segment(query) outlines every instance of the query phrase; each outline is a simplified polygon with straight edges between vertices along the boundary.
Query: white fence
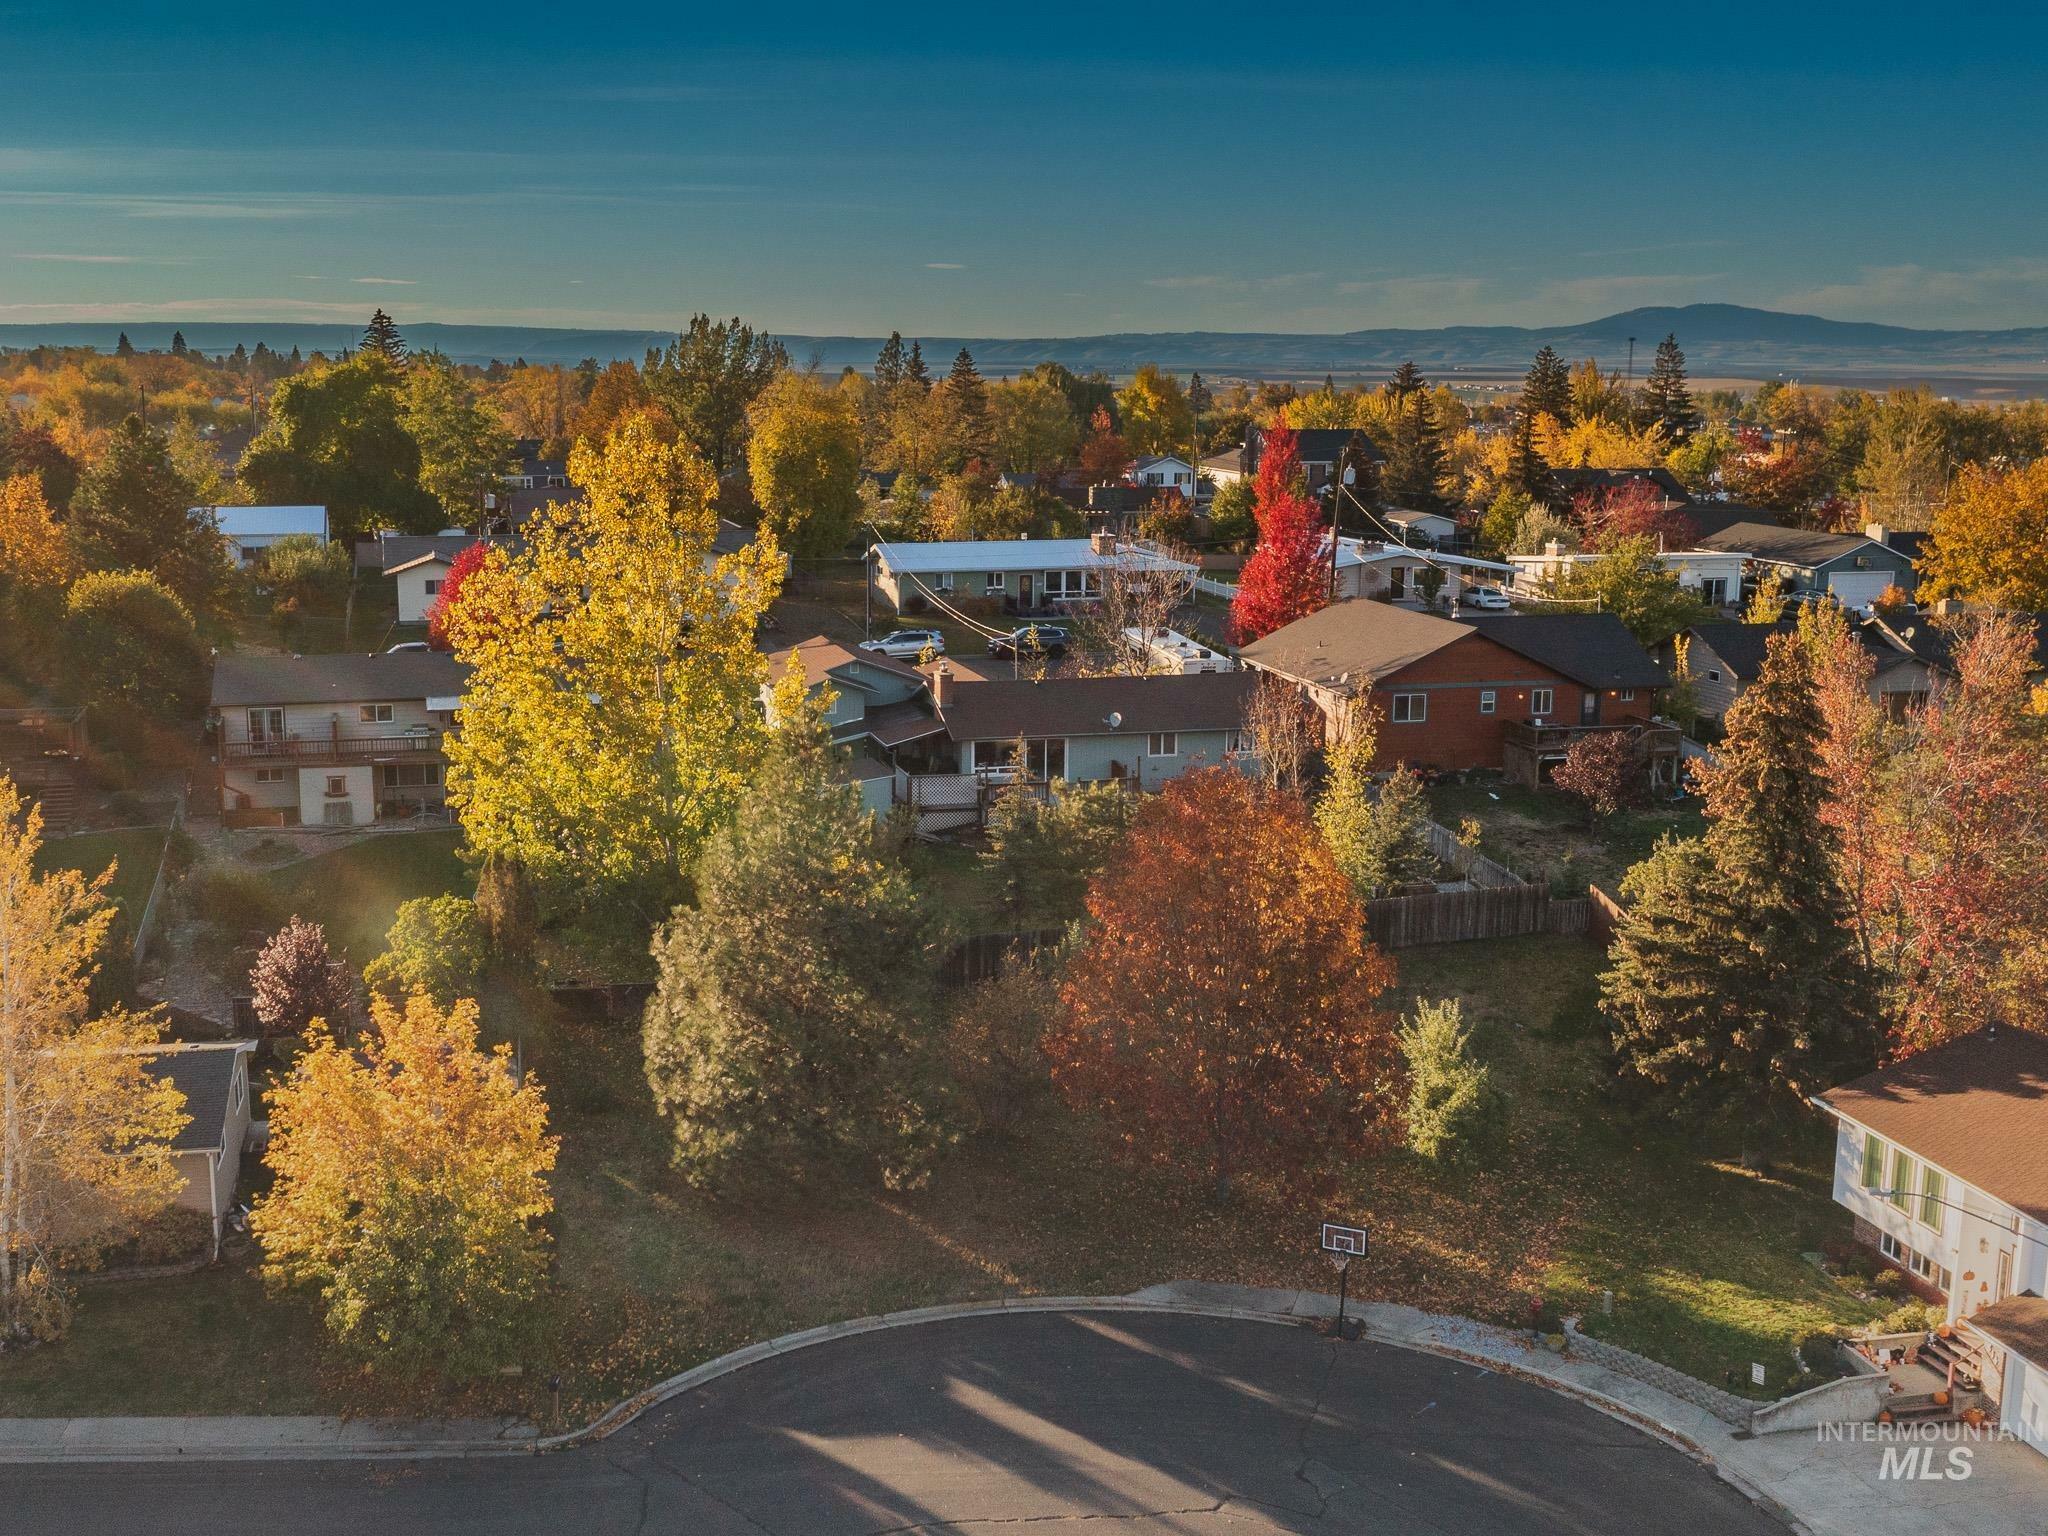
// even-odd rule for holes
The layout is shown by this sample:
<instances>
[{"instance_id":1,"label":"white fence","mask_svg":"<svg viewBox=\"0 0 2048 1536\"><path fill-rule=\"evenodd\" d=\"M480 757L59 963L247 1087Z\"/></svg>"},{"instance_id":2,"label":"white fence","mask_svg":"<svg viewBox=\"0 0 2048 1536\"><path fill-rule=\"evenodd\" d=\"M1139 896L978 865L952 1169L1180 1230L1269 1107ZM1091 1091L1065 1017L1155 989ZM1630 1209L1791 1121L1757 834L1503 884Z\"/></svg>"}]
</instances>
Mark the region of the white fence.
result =
<instances>
[{"instance_id":1,"label":"white fence","mask_svg":"<svg viewBox=\"0 0 2048 1536\"><path fill-rule=\"evenodd\" d=\"M1195 591L1231 600L1237 596L1238 586L1205 577L1198 576L1193 579L1192 586Z\"/></svg>"}]
</instances>

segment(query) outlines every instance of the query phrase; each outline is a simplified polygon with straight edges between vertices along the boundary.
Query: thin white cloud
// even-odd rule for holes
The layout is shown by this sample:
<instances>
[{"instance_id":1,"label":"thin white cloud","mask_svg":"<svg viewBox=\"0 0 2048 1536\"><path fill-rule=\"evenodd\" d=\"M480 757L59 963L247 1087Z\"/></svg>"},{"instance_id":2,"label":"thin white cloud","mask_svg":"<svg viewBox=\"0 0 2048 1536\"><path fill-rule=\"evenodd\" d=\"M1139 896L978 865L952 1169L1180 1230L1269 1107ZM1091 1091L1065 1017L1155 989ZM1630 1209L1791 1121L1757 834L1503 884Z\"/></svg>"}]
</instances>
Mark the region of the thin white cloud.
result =
<instances>
[{"instance_id":1,"label":"thin white cloud","mask_svg":"<svg viewBox=\"0 0 2048 1536\"><path fill-rule=\"evenodd\" d=\"M1171 290L1212 288L1221 285L1226 279L1214 274L1193 274L1150 277L1143 280L1144 286Z\"/></svg>"},{"instance_id":2,"label":"thin white cloud","mask_svg":"<svg viewBox=\"0 0 2048 1536\"><path fill-rule=\"evenodd\" d=\"M931 261L924 264L925 268L929 270L943 270L948 271L964 269L965 263L946 261Z\"/></svg>"},{"instance_id":3,"label":"thin white cloud","mask_svg":"<svg viewBox=\"0 0 2048 1536\"><path fill-rule=\"evenodd\" d=\"M366 276L349 280L355 284L364 285L416 286L418 280L373 276Z\"/></svg>"},{"instance_id":4,"label":"thin white cloud","mask_svg":"<svg viewBox=\"0 0 2048 1536\"><path fill-rule=\"evenodd\" d=\"M2036 323L2048 308L2048 258L2021 257L1967 268L1948 269L1909 264L1861 267L1857 277L1784 293L1771 301L1775 307L1843 319L1884 320L1903 324L1999 328Z\"/></svg>"},{"instance_id":5,"label":"thin white cloud","mask_svg":"<svg viewBox=\"0 0 2048 1536\"><path fill-rule=\"evenodd\" d=\"M72 264L101 265L169 264L156 259L124 254L44 252L18 252L13 255L15 260Z\"/></svg>"}]
</instances>

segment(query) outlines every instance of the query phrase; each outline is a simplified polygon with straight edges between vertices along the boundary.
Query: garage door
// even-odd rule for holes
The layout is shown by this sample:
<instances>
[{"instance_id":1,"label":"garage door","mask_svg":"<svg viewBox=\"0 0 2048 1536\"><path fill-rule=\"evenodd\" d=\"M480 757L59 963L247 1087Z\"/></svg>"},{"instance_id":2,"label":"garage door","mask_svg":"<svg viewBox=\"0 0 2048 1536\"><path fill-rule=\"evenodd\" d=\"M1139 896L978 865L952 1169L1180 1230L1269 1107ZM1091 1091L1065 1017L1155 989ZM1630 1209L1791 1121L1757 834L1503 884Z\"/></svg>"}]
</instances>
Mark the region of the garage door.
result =
<instances>
[{"instance_id":1,"label":"garage door","mask_svg":"<svg viewBox=\"0 0 2048 1536\"><path fill-rule=\"evenodd\" d=\"M1888 572L1847 571L1830 573L1829 587L1838 602L1847 609L1862 609L1871 606L1892 582L1892 577Z\"/></svg>"}]
</instances>

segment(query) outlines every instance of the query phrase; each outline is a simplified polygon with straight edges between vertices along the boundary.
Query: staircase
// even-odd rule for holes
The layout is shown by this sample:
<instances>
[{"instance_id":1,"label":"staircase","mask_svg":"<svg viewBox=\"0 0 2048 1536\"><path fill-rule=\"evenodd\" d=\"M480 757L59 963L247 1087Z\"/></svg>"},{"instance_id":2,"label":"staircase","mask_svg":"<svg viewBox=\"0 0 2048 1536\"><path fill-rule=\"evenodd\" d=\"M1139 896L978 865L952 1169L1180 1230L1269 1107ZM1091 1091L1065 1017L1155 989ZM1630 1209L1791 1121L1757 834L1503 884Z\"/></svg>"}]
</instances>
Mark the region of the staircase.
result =
<instances>
[{"instance_id":1,"label":"staircase","mask_svg":"<svg viewBox=\"0 0 2048 1536\"><path fill-rule=\"evenodd\" d=\"M41 786L39 797L43 818L45 836L62 835L71 829L77 815L77 793L75 785L67 778L52 778Z\"/></svg>"},{"instance_id":2,"label":"staircase","mask_svg":"<svg viewBox=\"0 0 2048 1536\"><path fill-rule=\"evenodd\" d=\"M1954 1336L1945 1338L1936 1333L1919 1349L1918 1360L1921 1365L1938 1373L1949 1375L1958 1393L1978 1390L1982 1384L1974 1352Z\"/></svg>"},{"instance_id":3,"label":"staircase","mask_svg":"<svg viewBox=\"0 0 2048 1536\"><path fill-rule=\"evenodd\" d=\"M1959 1389L1951 1393L1900 1394L1886 1402L1879 1415L1879 1423L1939 1423L1957 1420L1971 1408L1992 1409L1991 1401L1979 1391ZM1945 1396L1949 1401L1940 1401Z\"/></svg>"}]
</instances>

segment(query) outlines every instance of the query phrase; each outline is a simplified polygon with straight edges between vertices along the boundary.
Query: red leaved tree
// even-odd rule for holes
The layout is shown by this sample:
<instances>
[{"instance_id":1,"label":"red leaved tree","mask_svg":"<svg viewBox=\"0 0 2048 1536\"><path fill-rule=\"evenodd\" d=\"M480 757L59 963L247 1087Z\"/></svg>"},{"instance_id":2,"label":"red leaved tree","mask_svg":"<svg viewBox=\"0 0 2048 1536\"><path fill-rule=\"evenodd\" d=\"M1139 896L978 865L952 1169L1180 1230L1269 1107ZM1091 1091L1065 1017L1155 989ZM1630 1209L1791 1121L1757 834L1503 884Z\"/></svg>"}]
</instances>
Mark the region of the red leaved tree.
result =
<instances>
[{"instance_id":1,"label":"red leaved tree","mask_svg":"<svg viewBox=\"0 0 2048 1536\"><path fill-rule=\"evenodd\" d=\"M1358 899L1296 797L1270 791L1231 768L1187 773L1142 804L1119 856L1091 883L1085 936L1062 987L1065 1015L1045 1039L1055 1083L1071 1102L1102 1114L1134 1156L1200 1174L1226 1195L1234 1179L1293 1177L1374 1145L1392 1128L1399 1104L1401 1067L1391 1019L1377 1001L1396 979L1393 963L1370 943Z\"/></svg>"},{"instance_id":2,"label":"red leaved tree","mask_svg":"<svg viewBox=\"0 0 2048 1536\"><path fill-rule=\"evenodd\" d=\"M439 650L452 649L452 643L448 633L448 618L467 578L486 564L491 552L490 546L479 542L462 550L452 561L439 591L427 614L429 644Z\"/></svg>"},{"instance_id":3,"label":"red leaved tree","mask_svg":"<svg viewBox=\"0 0 2048 1536\"><path fill-rule=\"evenodd\" d=\"M1689 548L1697 536L1697 526L1681 506L1670 505L1665 492L1648 478L1637 478L1604 493L1583 492L1573 500L1573 516L1582 528L1588 548L1601 551L1628 539L1643 536L1660 539L1665 549Z\"/></svg>"},{"instance_id":4,"label":"red leaved tree","mask_svg":"<svg viewBox=\"0 0 2048 1536\"><path fill-rule=\"evenodd\" d=\"M1643 797L1644 765L1635 745L1622 731L1588 732L1574 741L1552 775L1555 787L1578 798L1586 808L1589 827L1627 807L1638 804Z\"/></svg>"},{"instance_id":5,"label":"red leaved tree","mask_svg":"<svg viewBox=\"0 0 2048 1536\"><path fill-rule=\"evenodd\" d=\"M1131 467L1133 458L1125 438L1116 431L1111 415L1106 407L1098 406L1091 417L1089 435L1079 451L1079 466L1092 483L1107 484L1120 481Z\"/></svg>"},{"instance_id":6,"label":"red leaved tree","mask_svg":"<svg viewBox=\"0 0 2048 1536\"><path fill-rule=\"evenodd\" d=\"M1292 429L1277 424L1264 434L1255 486L1254 515L1259 535L1256 548L1245 564L1230 614L1230 638L1239 645L1261 637L1327 605L1329 593L1328 546L1319 510L1299 489L1298 437Z\"/></svg>"},{"instance_id":7,"label":"red leaved tree","mask_svg":"<svg viewBox=\"0 0 2048 1536\"><path fill-rule=\"evenodd\" d=\"M321 926L294 916L262 947L249 977L253 1008L266 1040L303 1034L311 1020L319 1017L340 1028L346 1025L353 1007L354 990L346 964L331 953Z\"/></svg>"}]
</instances>

